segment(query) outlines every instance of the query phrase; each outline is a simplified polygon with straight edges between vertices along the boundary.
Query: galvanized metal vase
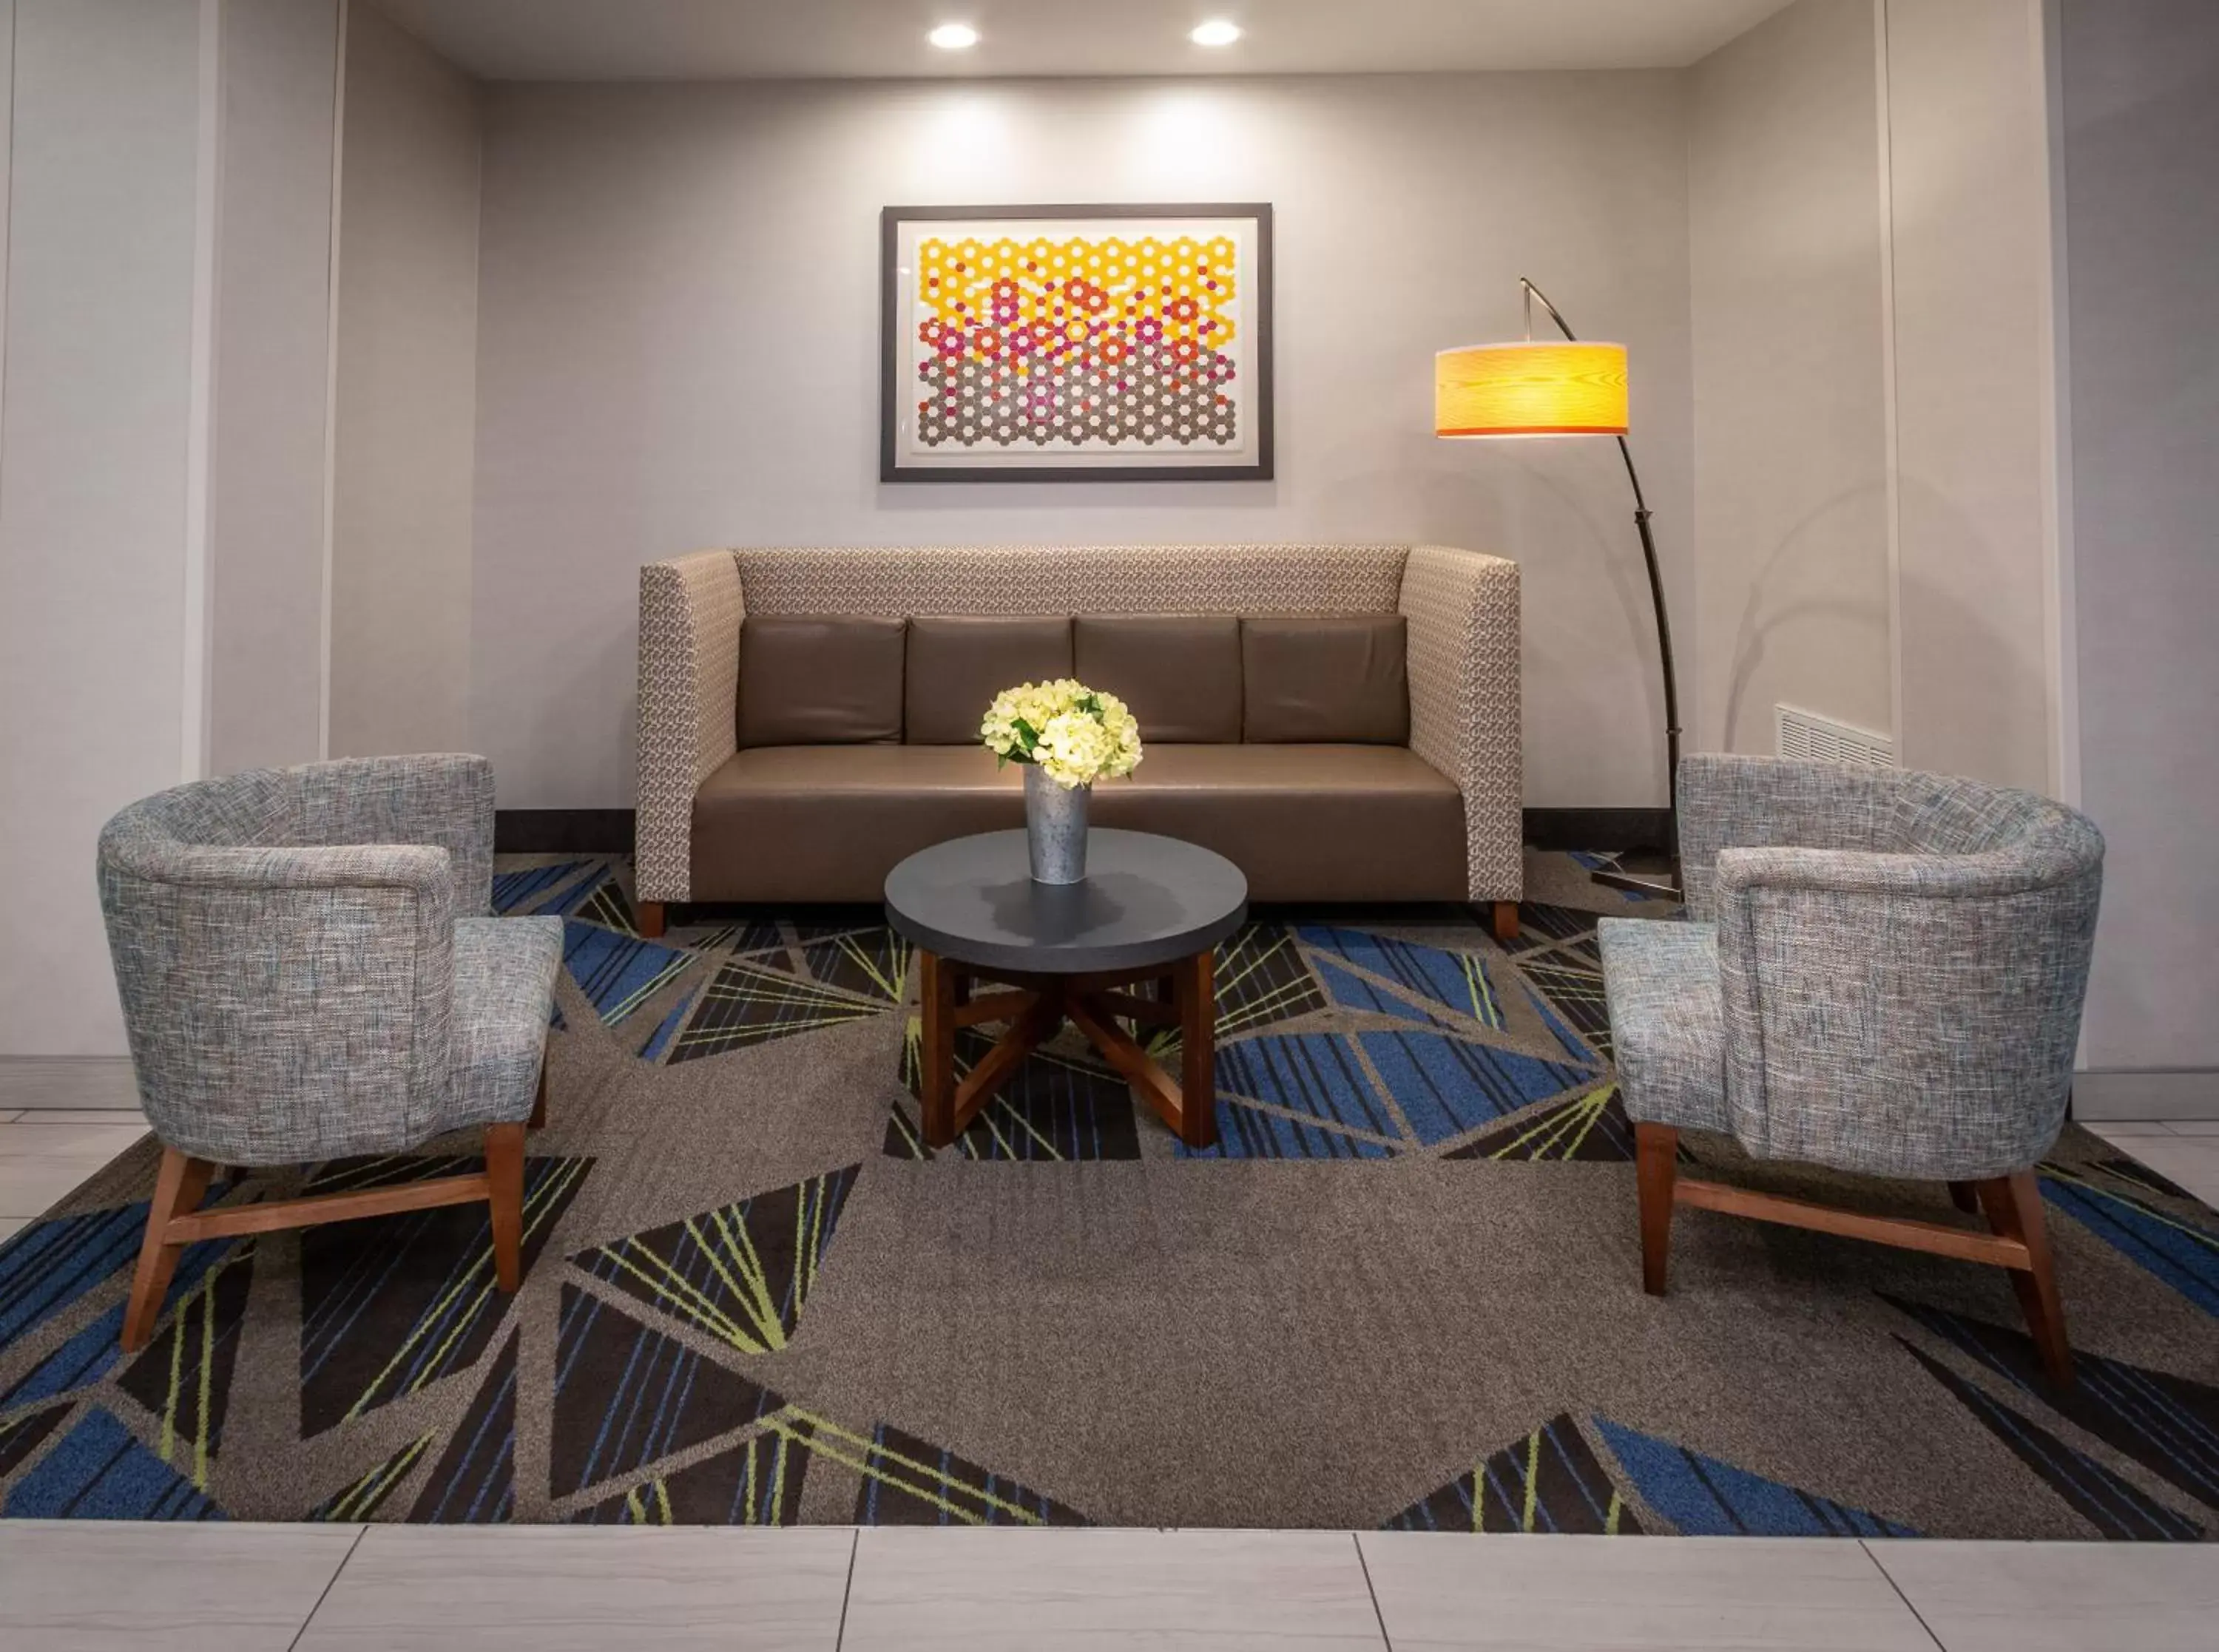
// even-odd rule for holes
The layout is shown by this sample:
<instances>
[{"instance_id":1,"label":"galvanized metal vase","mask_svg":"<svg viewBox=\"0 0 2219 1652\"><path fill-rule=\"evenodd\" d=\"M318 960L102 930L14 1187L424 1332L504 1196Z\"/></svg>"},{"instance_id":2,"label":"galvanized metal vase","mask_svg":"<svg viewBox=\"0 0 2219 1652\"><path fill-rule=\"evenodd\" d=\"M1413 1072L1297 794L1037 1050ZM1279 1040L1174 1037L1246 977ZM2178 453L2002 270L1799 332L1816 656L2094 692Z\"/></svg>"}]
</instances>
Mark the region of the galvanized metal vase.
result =
<instances>
[{"instance_id":1,"label":"galvanized metal vase","mask_svg":"<svg viewBox=\"0 0 2219 1652\"><path fill-rule=\"evenodd\" d=\"M1025 777L1027 817L1030 871L1033 880L1047 885L1073 885L1083 881L1085 876L1090 786L1067 789L1058 784L1036 765L1027 764Z\"/></svg>"}]
</instances>

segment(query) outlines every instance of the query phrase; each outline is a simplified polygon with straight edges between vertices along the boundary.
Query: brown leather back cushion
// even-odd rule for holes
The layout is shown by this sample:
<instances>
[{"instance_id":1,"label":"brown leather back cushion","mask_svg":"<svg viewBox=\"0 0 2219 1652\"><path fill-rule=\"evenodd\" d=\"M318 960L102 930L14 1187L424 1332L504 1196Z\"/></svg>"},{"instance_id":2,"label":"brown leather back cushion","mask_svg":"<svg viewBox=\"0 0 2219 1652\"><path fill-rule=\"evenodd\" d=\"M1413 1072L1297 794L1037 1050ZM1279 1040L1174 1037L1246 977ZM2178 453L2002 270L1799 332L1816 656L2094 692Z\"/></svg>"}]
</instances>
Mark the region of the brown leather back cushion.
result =
<instances>
[{"instance_id":1,"label":"brown leather back cushion","mask_svg":"<svg viewBox=\"0 0 2219 1652\"><path fill-rule=\"evenodd\" d=\"M1066 678L1072 674L1072 623L1068 616L1046 617L919 617L911 619L905 671L905 740L911 744L968 744L979 741L981 723L994 697L1004 689L1027 682Z\"/></svg>"},{"instance_id":2,"label":"brown leather back cushion","mask_svg":"<svg viewBox=\"0 0 2219 1652\"><path fill-rule=\"evenodd\" d=\"M1243 737L1247 742L1408 743L1409 726L1405 621L1400 614L1344 618L1242 619L1241 630L1244 692Z\"/></svg>"},{"instance_id":3,"label":"brown leather back cushion","mask_svg":"<svg viewBox=\"0 0 2219 1652\"><path fill-rule=\"evenodd\" d=\"M1089 686L1123 699L1137 720L1144 743L1238 743L1241 737L1242 684L1239 619L1230 616L1080 616L1073 622L1074 674Z\"/></svg>"},{"instance_id":4,"label":"brown leather back cushion","mask_svg":"<svg viewBox=\"0 0 2219 1652\"><path fill-rule=\"evenodd\" d=\"M783 616L746 618L741 628L737 736L739 747L899 742L904 729L904 668L907 622L901 618Z\"/></svg>"}]
</instances>

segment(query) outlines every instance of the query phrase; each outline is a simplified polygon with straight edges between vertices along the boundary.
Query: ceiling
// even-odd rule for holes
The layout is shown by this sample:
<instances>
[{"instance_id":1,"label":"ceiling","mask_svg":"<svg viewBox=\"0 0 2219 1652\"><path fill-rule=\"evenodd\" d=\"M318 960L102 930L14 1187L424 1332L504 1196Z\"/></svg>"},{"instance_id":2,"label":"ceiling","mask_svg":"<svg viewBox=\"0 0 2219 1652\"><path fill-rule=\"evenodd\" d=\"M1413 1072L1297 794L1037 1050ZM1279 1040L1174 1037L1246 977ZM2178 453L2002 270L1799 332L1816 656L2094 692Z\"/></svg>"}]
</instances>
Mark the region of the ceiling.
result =
<instances>
[{"instance_id":1,"label":"ceiling","mask_svg":"<svg viewBox=\"0 0 2219 1652\"><path fill-rule=\"evenodd\" d=\"M1684 66L1785 6L1788 0L376 0L395 20L463 68L485 79L687 79L1370 72ZM1246 38L1226 50L1198 48L1186 36L1197 22L1225 16L1243 26ZM983 39L968 52L938 52L923 39L930 27L954 20L973 24Z\"/></svg>"}]
</instances>

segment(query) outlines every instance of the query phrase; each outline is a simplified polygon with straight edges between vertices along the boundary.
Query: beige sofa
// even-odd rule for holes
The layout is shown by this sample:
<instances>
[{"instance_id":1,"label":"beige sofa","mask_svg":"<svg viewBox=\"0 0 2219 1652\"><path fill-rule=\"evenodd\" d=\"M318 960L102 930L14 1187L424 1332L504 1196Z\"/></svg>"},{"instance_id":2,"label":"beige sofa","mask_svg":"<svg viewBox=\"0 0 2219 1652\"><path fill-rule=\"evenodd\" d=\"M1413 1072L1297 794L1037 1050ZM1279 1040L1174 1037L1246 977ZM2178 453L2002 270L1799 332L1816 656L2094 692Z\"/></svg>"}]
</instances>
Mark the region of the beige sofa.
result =
<instances>
[{"instance_id":1,"label":"beige sofa","mask_svg":"<svg viewBox=\"0 0 2219 1652\"><path fill-rule=\"evenodd\" d=\"M890 867L926 843L1022 823L1022 774L976 746L976 725L993 691L1018 681L1072 674L1132 703L1149 751L1134 777L1096 788L1096 824L1164 832L1214 847L1241 865L1258 901L1457 901L1492 906L1498 931L1513 934L1522 886L1518 568L1507 560L1439 546L1225 546L719 550L645 567L641 576L637 890L643 928L658 932L670 903L876 901Z\"/></svg>"}]
</instances>

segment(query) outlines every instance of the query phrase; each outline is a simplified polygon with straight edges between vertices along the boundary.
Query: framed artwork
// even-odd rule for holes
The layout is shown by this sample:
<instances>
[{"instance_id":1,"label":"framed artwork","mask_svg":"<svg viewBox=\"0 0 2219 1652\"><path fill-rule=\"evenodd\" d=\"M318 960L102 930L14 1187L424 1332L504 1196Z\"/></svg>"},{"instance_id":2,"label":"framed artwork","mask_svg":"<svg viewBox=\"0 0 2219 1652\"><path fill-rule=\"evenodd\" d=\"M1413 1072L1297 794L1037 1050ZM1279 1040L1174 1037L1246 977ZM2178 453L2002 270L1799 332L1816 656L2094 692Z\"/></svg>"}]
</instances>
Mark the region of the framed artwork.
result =
<instances>
[{"instance_id":1,"label":"framed artwork","mask_svg":"<svg viewBox=\"0 0 2219 1652\"><path fill-rule=\"evenodd\" d=\"M1271 209L1267 203L885 208L882 217L883 374L881 407L882 481L1265 481L1272 477Z\"/></svg>"}]
</instances>

